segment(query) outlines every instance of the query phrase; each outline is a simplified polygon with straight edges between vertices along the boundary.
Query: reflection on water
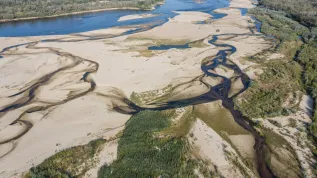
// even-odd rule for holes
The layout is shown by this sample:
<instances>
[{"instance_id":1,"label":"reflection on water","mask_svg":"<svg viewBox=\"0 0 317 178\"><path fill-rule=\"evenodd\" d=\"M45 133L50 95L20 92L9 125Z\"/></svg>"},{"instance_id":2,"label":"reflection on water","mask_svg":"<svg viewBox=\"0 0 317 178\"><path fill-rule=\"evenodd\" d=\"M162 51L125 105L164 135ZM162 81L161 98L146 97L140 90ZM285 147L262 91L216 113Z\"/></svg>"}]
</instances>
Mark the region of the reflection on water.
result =
<instances>
[{"instance_id":1,"label":"reflection on water","mask_svg":"<svg viewBox=\"0 0 317 178\"><path fill-rule=\"evenodd\" d=\"M174 17L176 13L172 11L202 11L221 18L222 15L211 12L216 9L229 6L229 0L211 0L199 1L202 3L197 3L191 0L166 0L165 4L156 6L156 9L151 11L127 10L115 10L73 15L51 18L42 19L2 23L0 25L0 36L23 36L46 35L56 35L83 32L117 26L134 25L150 23L156 21L166 22L170 18ZM122 16L134 14L148 14L146 13L158 14L158 16L154 17L131 20L119 22L117 20Z\"/></svg>"}]
</instances>

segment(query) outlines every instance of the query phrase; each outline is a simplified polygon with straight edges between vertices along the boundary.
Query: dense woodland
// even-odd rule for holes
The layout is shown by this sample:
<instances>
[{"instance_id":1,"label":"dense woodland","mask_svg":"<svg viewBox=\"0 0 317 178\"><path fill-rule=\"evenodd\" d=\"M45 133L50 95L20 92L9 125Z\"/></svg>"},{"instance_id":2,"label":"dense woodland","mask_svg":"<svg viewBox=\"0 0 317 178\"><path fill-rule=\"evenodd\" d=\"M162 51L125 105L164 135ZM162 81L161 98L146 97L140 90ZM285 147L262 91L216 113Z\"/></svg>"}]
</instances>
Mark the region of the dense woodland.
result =
<instances>
[{"instance_id":1,"label":"dense woodland","mask_svg":"<svg viewBox=\"0 0 317 178\"><path fill-rule=\"evenodd\" d=\"M247 97L246 102L241 103L237 102L237 107L246 115L254 117L268 117L282 114L287 115L295 111L296 107L292 108L283 108L282 104L289 93L293 93L299 90L305 91L315 100L313 122L309 127L312 138L317 142L317 52L317 0L261 0L259 7L255 8L250 11L261 23L261 31L266 34L271 36L275 36L279 43L273 51L283 54L285 56L277 61L268 63L266 59L261 59L261 55L255 56L250 60L262 61L267 67L265 72L263 73L258 81L254 82L246 93ZM317 150L313 150L316 156L317 156ZM271 88L266 86L273 86ZM256 103L253 102L255 99Z\"/></svg>"},{"instance_id":2,"label":"dense woodland","mask_svg":"<svg viewBox=\"0 0 317 178\"><path fill-rule=\"evenodd\" d=\"M260 0L260 4L268 8L273 10L284 11L288 16L301 23L307 25L312 26L316 26L317 24L317 0Z\"/></svg>"},{"instance_id":3,"label":"dense woodland","mask_svg":"<svg viewBox=\"0 0 317 178\"><path fill-rule=\"evenodd\" d=\"M149 9L155 4L162 0L145 0L141 1L137 0L108 0L104 1L100 0L0 0L0 19L12 19L30 17L39 17L69 13L76 12L94 10L109 8L132 8Z\"/></svg>"}]
</instances>

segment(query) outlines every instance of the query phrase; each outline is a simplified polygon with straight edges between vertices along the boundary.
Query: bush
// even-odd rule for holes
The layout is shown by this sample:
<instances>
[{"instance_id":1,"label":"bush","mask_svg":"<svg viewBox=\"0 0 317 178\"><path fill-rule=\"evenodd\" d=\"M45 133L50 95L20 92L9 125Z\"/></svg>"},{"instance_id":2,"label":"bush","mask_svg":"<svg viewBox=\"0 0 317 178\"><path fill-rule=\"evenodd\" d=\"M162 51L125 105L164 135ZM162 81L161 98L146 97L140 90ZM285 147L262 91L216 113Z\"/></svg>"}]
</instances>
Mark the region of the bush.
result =
<instances>
[{"instance_id":1,"label":"bush","mask_svg":"<svg viewBox=\"0 0 317 178\"><path fill-rule=\"evenodd\" d=\"M184 138L164 136L159 133L170 126L170 118L172 114L165 111L151 111L147 110L139 113L134 116L126 123L126 127L119 142L118 151L118 159L110 165L105 165L99 170L98 175L99 178L123 177L127 177L131 178L136 177L144 178L153 177L182 177L187 176L194 177L194 173L193 169L199 164L194 160L189 159L186 153L188 151L186 139Z\"/></svg>"},{"instance_id":2,"label":"bush","mask_svg":"<svg viewBox=\"0 0 317 178\"><path fill-rule=\"evenodd\" d=\"M26 174L25 178L45 178L49 177L60 178L70 178L77 177L82 174L84 174L92 163L91 160L94 156L99 150L99 149L106 141L102 139L98 139L91 142L86 145L73 147L60 152L49 158L39 165L30 169L30 171Z\"/></svg>"}]
</instances>

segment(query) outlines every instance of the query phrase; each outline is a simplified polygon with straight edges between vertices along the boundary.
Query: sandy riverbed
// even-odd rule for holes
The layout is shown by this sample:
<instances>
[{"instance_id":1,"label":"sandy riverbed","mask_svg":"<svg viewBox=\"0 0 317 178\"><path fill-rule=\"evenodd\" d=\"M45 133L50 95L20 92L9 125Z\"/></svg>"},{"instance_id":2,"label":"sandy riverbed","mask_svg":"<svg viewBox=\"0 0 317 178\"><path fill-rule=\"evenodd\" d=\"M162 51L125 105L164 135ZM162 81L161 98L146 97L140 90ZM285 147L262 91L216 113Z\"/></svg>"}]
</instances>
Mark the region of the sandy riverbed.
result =
<instances>
[{"instance_id":1,"label":"sandy riverbed","mask_svg":"<svg viewBox=\"0 0 317 178\"><path fill-rule=\"evenodd\" d=\"M129 15L123 16L118 19L118 21L124 21L137 19L144 18L148 18L158 16L154 14L136 14L134 15Z\"/></svg>"},{"instance_id":2,"label":"sandy riverbed","mask_svg":"<svg viewBox=\"0 0 317 178\"><path fill-rule=\"evenodd\" d=\"M249 28L253 25L249 16L241 16L239 9L226 8L217 10L229 15L221 19L215 20L207 24L198 24L194 22L210 19L210 15L200 12L176 12L180 14L163 25L141 33L111 38L95 40L86 40L90 36L102 36L117 35L132 28L116 28L63 36L7 38L0 38L0 48L22 43L48 39L60 38L60 41L45 43L41 42L14 48L1 55L5 58L0 60L0 76L1 80L0 91L0 109L4 109L14 104L22 105L21 107L8 109L0 114L0 138L14 138L26 129L22 121L26 121L34 126L22 136L0 146L0 152L3 156L0 160L0 177L18 177L31 167L38 164L58 151L77 145L85 144L94 139L101 137L112 137L122 130L124 124L130 116L111 111L113 105L126 105L119 99L125 97L129 98L132 92L142 92L152 90L161 89L176 81L190 80L202 74L201 67L201 61L206 57L217 54L220 49L211 44L185 49L172 49L164 51L148 51L146 47L162 43L171 44L207 39L216 34L252 34ZM243 58L257 53L272 46L262 36L257 37L220 39L219 42L234 45L239 51L229 58L243 69L252 66L252 63L243 63ZM195 126L198 138L197 144L204 150L219 147L222 143L227 144L213 129L197 133L200 128L206 128L202 122L198 121ZM215 145L200 144L206 133L221 141ZM182 97L188 93L198 95L206 92L206 88L199 87L183 91ZM232 7L251 7L249 0L232 0ZM224 175L241 175L238 170L231 174L226 165L222 171ZM232 76L232 71L224 70L217 70L217 74ZM215 153L202 151L208 158L212 158ZM86 78L82 78L87 72L91 74ZM234 140L239 139L239 136L229 138ZM13 97L11 96L19 92L23 93ZM92 84L97 85L92 92ZM39 85L34 91L29 89ZM230 167L230 163L222 162ZM96 174L96 170L92 170L92 174ZM28 94L32 92L32 98ZM250 139L247 135L244 139ZM231 141L238 145L242 144Z\"/></svg>"}]
</instances>

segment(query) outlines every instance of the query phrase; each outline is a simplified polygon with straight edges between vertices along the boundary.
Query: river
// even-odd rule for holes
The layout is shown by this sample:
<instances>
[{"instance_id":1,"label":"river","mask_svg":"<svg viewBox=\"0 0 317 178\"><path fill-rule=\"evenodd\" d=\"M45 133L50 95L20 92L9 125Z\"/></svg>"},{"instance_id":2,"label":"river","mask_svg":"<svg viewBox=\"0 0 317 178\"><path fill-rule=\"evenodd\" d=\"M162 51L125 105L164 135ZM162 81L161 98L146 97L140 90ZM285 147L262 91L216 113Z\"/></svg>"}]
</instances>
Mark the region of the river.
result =
<instances>
[{"instance_id":1,"label":"river","mask_svg":"<svg viewBox=\"0 0 317 178\"><path fill-rule=\"evenodd\" d=\"M121 10L114 10L101 12L67 16L62 17L12 22L8 22L0 24L0 36L5 37L9 37L43 35L58 35L83 32L119 26L155 23L156 25L161 25L177 14L172 11L199 11L211 14L216 18L222 18L226 14L216 14L213 10L229 6L229 1L225 0L208 0L201 3L196 3L190 0L183 1L181 0L167 0L164 5L156 6L155 10L149 11ZM163 104L163 106L154 108L143 108L136 105L127 99L124 101L136 112L127 114L133 114L142 110L149 109L160 110L215 101L216 100L222 100L223 106L229 110L237 123L245 129L252 133L255 139L255 143L254 147L257 157L257 163L258 171L261 177L273 177L271 172L267 166L264 159L264 153L265 141L254 129L251 122L238 111L234 109L234 105L231 97L228 97L228 92L231 86L231 81L226 77L210 72L219 65L223 65L233 70L240 75L245 87L235 95L237 95L247 89L250 81L249 77L240 70L238 66L227 63L227 57L236 52L235 46L224 44L217 44L217 37L215 34L209 42L209 43L219 47L225 47L228 49L220 50L216 56L210 59L210 61L201 65L201 68L205 76L219 77L223 79L222 83L216 86L208 86L211 88L209 92L197 97ZM31 102L34 96L34 91L43 83L44 83L56 73L51 73L40 80L35 84L24 91L16 94L17 95L28 93L29 99L21 103L11 105L1 110L0 112L5 112L25 106ZM158 16L148 18L131 20L120 22L117 21L121 16L136 14L147 14L145 13L157 14ZM166 45L149 47L150 50L167 50L171 48L188 48L189 44L181 45L170 45ZM3 49L0 54L14 47L25 45L31 49L38 49L34 46L39 42L32 42L32 43L17 45ZM69 99L70 100L77 98L93 90L95 86L95 82L91 81L91 89L74 97ZM29 125L27 130L18 136L3 143L17 139L27 132L33 126ZM240 7L241 14L246 16L247 10ZM51 39L43 42L57 42L58 40ZM73 54L63 54L61 55L69 56L74 58ZM26 112L34 112L40 109L32 109ZM114 108L119 112L125 113L119 108ZM49 49L56 54L59 52ZM129 33L136 33L136 30ZM87 79L85 75L82 79ZM97 66L94 72L98 70ZM39 108L42 110L48 108Z\"/></svg>"},{"instance_id":2,"label":"river","mask_svg":"<svg viewBox=\"0 0 317 178\"><path fill-rule=\"evenodd\" d=\"M220 18L224 16L224 14L218 14L213 12L213 10L229 6L229 0L207 0L200 3L196 3L191 0L168 0L162 5L157 5L154 10L149 11L127 10L111 10L107 11L90 13L73 15L58 17L41 19L21 21L0 23L0 36L5 37L29 36L50 35L60 35L83 32L101 29L118 26L122 26L142 24L157 22L161 25L167 21L170 18L174 17L176 13L172 11L200 11L208 13L216 17ZM118 19L123 16L135 14L148 14L146 13L156 14L156 17L138 19L118 22Z\"/></svg>"}]
</instances>

